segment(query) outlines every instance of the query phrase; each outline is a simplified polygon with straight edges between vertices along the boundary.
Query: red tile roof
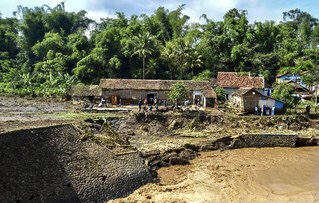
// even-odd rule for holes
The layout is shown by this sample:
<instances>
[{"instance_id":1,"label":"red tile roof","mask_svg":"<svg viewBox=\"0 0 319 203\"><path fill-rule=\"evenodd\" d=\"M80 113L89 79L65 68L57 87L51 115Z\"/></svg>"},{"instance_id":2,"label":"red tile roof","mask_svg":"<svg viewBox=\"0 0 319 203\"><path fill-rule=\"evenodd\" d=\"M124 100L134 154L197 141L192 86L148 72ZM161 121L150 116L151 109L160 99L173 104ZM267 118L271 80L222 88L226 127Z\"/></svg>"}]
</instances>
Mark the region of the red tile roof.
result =
<instances>
[{"instance_id":1,"label":"red tile roof","mask_svg":"<svg viewBox=\"0 0 319 203\"><path fill-rule=\"evenodd\" d=\"M242 75L236 72L218 72L217 77L217 81L216 85L225 88L264 88L265 86L263 77L253 77L255 76Z\"/></svg>"}]
</instances>

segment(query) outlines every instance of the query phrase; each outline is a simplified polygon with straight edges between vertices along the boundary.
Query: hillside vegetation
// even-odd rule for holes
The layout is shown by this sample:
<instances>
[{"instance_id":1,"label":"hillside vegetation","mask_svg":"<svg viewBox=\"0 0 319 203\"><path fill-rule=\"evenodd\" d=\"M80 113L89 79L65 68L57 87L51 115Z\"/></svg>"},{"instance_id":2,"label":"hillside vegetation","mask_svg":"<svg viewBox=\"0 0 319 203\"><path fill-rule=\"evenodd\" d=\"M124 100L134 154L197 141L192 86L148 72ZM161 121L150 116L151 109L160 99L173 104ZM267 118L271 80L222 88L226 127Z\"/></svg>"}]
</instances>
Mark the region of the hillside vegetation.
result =
<instances>
[{"instance_id":1,"label":"hillside vegetation","mask_svg":"<svg viewBox=\"0 0 319 203\"><path fill-rule=\"evenodd\" d=\"M25 95L56 96L64 96L70 85L80 82L86 84L97 84L101 78L135 78L158 79L195 79L200 80L215 77L218 71L249 72L254 75L263 75L267 84L272 84L279 69L296 73L303 73L304 80L310 84L314 82L318 76L319 52L319 31L318 20L309 14L298 9L283 12L283 17L282 21L249 22L247 18L248 14L247 10L230 9L224 16L222 21L209 20L204 13L201 18L205 23L191 23L190 17L183 14L184 4L172 11L160 6L152 15L128 16L120 12L116 13L116 17L103 19L98 24L86 16L86 11L72 12L65 11L64 2L53 8L46 6L31 8L20 6L14 13L16 17L0 19L0 92Z\"/></svg>"}]
</instances>

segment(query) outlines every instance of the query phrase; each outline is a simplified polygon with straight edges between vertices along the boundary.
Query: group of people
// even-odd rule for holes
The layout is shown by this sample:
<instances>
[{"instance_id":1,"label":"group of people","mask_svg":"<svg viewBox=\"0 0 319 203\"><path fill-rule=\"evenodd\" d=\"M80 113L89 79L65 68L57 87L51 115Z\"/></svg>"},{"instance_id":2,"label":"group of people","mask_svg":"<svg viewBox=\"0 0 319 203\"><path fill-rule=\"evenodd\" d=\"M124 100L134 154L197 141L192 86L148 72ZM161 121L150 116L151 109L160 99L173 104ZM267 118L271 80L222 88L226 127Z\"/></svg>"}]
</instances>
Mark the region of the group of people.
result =
<instances>
[{"instance_id":1,"label":"group of people","mask_svg":"<svg viewBox=\"0 0 319 203\"><path fill-rule=\"evenodd\" d=\"M256 105L255 108L255 115L259 115L260 112L260 116L269 115L269 114L271 115L275 115L275 106L272 106L271 108L265 105L261 105L263 106L259 109L258 105ZM268 113L267 111L268 109Z\"/></svg>"},{"instance_id":2,"label":"group of people","mask_svg":"<svg viewBox=\"0 0 319 203\"><path fill-rule=\"evenodd\" d=\"M150 102L149 103L146 97L142 103L142 100L139 100L138 104L139 108L139 112L140 111L142 110L142 106L143 106L143 110L144 112L147 111L152 111L153 109L153 104L156 110L158 110L158 106L157 99L155 98L153 103L152 101Z\"/></svg>"}]
</instances>

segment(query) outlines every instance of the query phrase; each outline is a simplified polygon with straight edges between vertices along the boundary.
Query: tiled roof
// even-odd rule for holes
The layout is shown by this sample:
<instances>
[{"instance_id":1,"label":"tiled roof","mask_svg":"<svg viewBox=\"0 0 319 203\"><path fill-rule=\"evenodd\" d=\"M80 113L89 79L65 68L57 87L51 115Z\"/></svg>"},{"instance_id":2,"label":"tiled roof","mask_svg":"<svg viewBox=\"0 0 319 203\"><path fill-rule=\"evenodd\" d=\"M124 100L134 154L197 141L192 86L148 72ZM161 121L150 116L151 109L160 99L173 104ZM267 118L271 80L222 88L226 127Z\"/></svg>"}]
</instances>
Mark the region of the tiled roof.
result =
<instances>
[{"instance_id":1,"label":"tiled roof","mask_svg":"<svg viewBox=\"0 0 319 203\"><path fill-rule=\"evenodd\" d=\"M235 72L218 72L217 77L217 81L216 85L225 88L264 88L264 78L259 76L257 77L245 75L240 75L239 73Z\"/></svg>"},{"instance_id":2,"label":"tiled roof","mask_svg":"<svg viewBox=\"0 0 319 203\"><path fill-rule=\"evenodd\" d=\"M253 88L241 88L237 90L231 95L236 96L242 96L246 94L252 90L253 91L257 94L261 95L261 93L260 93Z\"/></svg>"}]
</instances>

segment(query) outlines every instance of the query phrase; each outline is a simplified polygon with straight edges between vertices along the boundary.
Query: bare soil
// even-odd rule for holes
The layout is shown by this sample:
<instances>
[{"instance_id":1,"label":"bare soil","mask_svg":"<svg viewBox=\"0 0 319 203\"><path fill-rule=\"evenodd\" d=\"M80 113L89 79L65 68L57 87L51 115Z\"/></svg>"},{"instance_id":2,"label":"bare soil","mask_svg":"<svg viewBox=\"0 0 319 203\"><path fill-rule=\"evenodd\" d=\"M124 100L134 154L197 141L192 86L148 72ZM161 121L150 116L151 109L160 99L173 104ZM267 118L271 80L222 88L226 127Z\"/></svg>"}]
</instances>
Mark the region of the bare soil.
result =
<instances>
[{"instance_id":1,"label":"bare soil","mask_svg":"<svg viewBox=\"0 0 319 203\"><path fill-rule=\"evenodd\" d=\"M159 169L158 174L160 182L146 185L140 188L127 197L114 200L109 202L318 202L319 181L319 168L318 164L319 152L319 147L309 147L305 148L254 148L224 151L218 151L204 152L197 158L191 161L191 165L179 166L172 166Z\"/></svg>"},{"instance_id":2,"label":"bare soil","mask_svg":"<svg viewBox=\"0 0 319 203\"><path fill-rule=\"evenodd\" d=\"M189 165L164 167L158 170L159 183L147 185L139 189L126 198L114 200L117 202L292 202L318 201L318 186L319 178L318 161L319 147L309 147L307 148L280 148L246 149L223 151L201 152L201 156L191 161ZM163 152L182 147L186 144L196 144L217 139L222 137L239 135L243 133L262 133L297 134L302 137L313 138L319 138L319 124L318 119L311 119L301 115L267 117L253 116L238 116L230 115L217 109L212 109L205 113L200 113L193 115L186 113L150 113L138 115L136 107L132 112L137 114L117 115L115 119L110 119L108 124L110 128L101 129L101 125L94 121L89 124L90 131L86 126L79 126L83 131L90 132L88 138L106 145L122 145L129 148L118 152L137 150L144 152L155 150ZM67 101L60 101L55 99L31 98L0 96L0 133L14 130L70 123L77 123L91 117L97 117L97 113L83 113L78 111L78 107Z\"/></svg>"},{"instance_id":3,"label":"bare soil","mask_svg":"<svg viewBox=\"0 0 319 203\"><path fill-rule=\"evenodd\" d=\"M70 112L74 111L74 106L69 102L62 101L52 98L36 98L28 97L6 96L0 96L0 132L3 132L25 128L40 127L47 126L64 123L64 121L60 118L56 116L57 113Z\"/></svg>"}]
</instances>

